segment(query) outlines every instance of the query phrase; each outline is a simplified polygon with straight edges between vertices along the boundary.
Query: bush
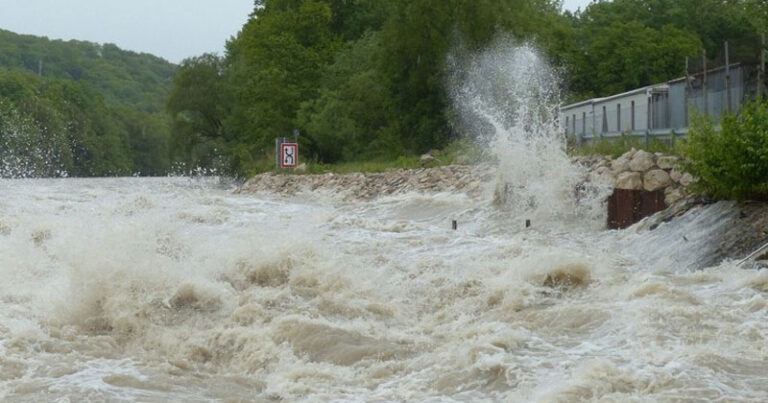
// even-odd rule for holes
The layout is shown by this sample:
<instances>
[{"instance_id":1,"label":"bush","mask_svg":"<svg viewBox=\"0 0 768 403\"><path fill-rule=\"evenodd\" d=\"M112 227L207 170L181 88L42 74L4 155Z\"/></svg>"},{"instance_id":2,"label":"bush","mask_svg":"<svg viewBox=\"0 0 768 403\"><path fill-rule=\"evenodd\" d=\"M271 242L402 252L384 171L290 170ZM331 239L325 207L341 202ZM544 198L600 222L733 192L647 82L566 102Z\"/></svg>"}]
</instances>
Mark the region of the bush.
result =
<instances>
[{"instance_id":1,"label":"bush","mask_svg":"<svg viewBox=\"0 0 768 403\"><path fill-rule=\"evenodd\" d=\"M722 127L719 131L712 119L700 115L693 119L684 153L687 158L686 168L688 172L698 177L697 190L719 199L734 199L738 200L753 199L768 200L768 103L762 99L746 105L741 114L725 116L722 121Z\"/></svg>"}]
</instances>

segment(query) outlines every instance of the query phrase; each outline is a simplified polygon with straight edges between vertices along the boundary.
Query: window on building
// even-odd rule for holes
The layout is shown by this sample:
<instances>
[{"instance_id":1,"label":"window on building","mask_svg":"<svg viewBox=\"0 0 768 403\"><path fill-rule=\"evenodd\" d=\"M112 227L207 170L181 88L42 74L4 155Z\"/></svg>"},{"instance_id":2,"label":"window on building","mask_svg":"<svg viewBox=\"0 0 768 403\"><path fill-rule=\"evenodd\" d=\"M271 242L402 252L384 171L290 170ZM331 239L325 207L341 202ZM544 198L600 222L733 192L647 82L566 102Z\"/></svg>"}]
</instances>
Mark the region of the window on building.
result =
<instances>
[{"instance_id":1,"label":"window on building","mask_svg":"<svg viewBox=\"0 0 768 403\"><path fill-rule=\"evenodd\" d=\"M566 116L566 122L565 126L566 130L566 134L572 134L568 132L570 127L569 121L570 123L569 116Z\"/></svg>"},{"instance_id":2,"label":"window on building","mask_svg":"<svg viewBox=\"0 0 768 403\"><path fill-rule=\"evenodd\" d=\"M586 112L583 112L582 117L582 134L586 135Z\"/></svg>"},{"instance_id":3,"label":"window on building","mask_svg":"<svg viewBox=\"0 0 768 403\"><path fill-rule=\"evenodd\" d=\"M617 131L620 132L621 132L621 105L619 102L617 105Z\"/></svg>"},{"instance_id":4,"label":"window on building","mask_svg":"<svg viewBox=\"0 0 768 403\"><path fill-rule=\"evenodd\" d=\"M635 116L635 101L632 101L631 104L631 130L634 131L635 131L636 127Z\"/></svg>"}]
</instances>

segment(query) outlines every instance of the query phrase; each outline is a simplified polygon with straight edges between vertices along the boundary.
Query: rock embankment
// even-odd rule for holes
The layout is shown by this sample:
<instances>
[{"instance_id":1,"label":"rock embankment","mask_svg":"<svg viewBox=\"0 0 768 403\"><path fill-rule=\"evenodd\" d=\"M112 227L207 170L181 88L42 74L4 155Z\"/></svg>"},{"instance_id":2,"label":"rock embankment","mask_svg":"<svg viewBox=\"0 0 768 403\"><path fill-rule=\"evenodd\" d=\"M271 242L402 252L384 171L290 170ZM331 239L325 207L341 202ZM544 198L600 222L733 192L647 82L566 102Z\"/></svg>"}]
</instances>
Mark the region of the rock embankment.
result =
<instances>
[{"instance_id":1,"label":"rock embankment","mask_svg":"<svg viewBox=\"0 0 768 403\"><path fill-rule=\"evenodd\" d=\"M237 192L242 193L257 193L266 192L282 195L291 195L304 192L319 191L332 192L350 200L369 200L377 197L415 192L461 192L473 197L480 196L493 179L493 168L489 165L452 165L408 170L404 169L392 170L381 173L358 173L340 174L330 173L311 175L297 175L268 173L255 176L243 185Z\"/></svg>"},{"instance_id":2,"label":"rock embankment","mask_svg":"<svg viewBox=\"0 0 768 403\"><path fill-rule=\"evenodd\" d=\"M600 155L585 157L578 157L576 161L589 169L591 180L605 182L613 185L617 189L656 191L664 191L666 205L671 206L688 195L685 188L695 181L694 176L679 169L679 157L662 155L658 153L654 154L641 150L632 149L618 158L614 159Z\"/></svg>"},{"instance_id":3,"label":"rock embankment","mask_svg":"<svg viewBox=\"0 0 768 403\"><path fill-rule=\"evenodd\" d=\"M307 192L323 191L341 196L344 200L369 200L377 197L415 192L437 193L442 192L461 192L475 198L483 194L495 177L495 169L491 164L476 165L455 165L416 169L395 169L380 173L354 173L342 174L332 173L299 175L269 173L258 175L249 180L239 189L238 193L269 193L286 196ZM584 180L609 184L619 189L664 191L667 205L671 205L687 196L685 187L693 182L694 178L677 167L678 157L650 153L634 149L615 159L604 156L574 157L573 162L585 166L587 175Z\"/></svg>"}]
</instances>

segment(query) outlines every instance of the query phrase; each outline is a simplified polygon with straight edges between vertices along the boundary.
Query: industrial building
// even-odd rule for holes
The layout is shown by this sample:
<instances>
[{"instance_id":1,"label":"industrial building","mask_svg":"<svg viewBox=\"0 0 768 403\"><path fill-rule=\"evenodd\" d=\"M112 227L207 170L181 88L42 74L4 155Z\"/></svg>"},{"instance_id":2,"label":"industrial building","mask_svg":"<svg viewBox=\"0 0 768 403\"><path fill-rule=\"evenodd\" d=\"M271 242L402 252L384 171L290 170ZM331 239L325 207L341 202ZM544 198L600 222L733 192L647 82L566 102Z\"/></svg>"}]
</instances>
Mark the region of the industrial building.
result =
<instances>
[{"instance_id":1,"label":"industrial building","mask_svg":"<svg viewBox=\"0 0 768 403\"><path fill-rule=\"evenodd\" d=\"M757 67L738 64L726 66L666 82L603 98L598 98L560 107L560 123L567 135L575 137L579 144L599 138L607 138L628 135L651 137L662 137L671 138L688 133L690 107L714 117L718 118L728 111L738 112L746 101L753 98L757 92L758 72Z\"/></svg>"}]
</instances>

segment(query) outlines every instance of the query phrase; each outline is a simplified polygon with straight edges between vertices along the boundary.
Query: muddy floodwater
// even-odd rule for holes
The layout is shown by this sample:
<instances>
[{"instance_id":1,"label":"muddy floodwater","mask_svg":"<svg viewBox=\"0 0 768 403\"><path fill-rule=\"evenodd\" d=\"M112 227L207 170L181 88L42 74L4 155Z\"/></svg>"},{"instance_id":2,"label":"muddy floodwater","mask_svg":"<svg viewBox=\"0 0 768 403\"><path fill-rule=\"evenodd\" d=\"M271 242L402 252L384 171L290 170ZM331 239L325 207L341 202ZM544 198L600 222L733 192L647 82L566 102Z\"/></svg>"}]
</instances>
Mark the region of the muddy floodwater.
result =
<instances>
[{"instance_id":1,"label":"muddy floodwater","mask_svg":"<svg viewBox=\"0 0 768 403\"><path fill-rule=\"evenodd\" d=\"M718 205L703 208L651 232L632 230L607 232L590 225L537 222L527 231L516 215L502 212L488 200L457 194L410 194L353 203L331 194L305 193L290 198L235 194L214 180L177 178L155 179L120 179L0 180L0 401L181 401L390 402L755 401L768 401L768 271L742 270L729 263L714 267L696 267L697 257L706 251ZM458 231L451 230L451 220L458 220Z\"/></svg>"}]
</instances>

